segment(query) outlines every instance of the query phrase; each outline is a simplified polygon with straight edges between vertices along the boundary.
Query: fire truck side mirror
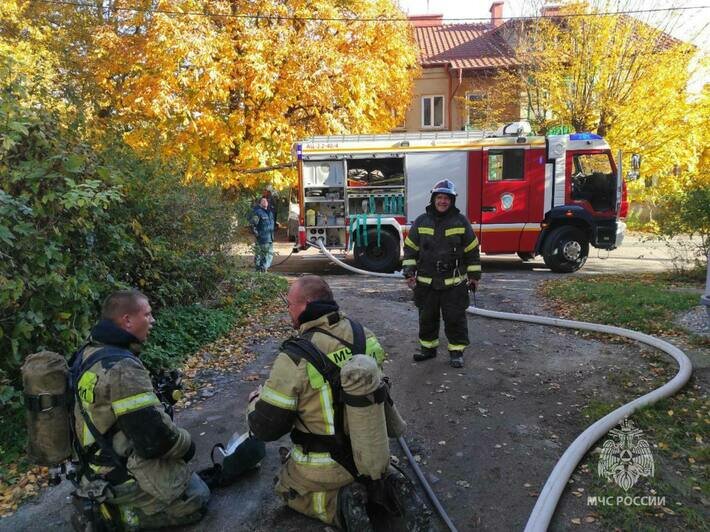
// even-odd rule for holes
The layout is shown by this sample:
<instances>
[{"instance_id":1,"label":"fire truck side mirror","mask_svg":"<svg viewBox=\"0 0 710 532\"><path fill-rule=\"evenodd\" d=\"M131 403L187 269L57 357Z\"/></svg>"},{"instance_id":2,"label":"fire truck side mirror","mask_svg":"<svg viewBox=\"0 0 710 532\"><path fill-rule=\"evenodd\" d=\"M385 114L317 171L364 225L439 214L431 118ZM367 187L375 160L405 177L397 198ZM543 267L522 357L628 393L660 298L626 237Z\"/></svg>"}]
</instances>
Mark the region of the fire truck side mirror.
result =
<instances>
[{"instance_id":1,"label":"fire truck side mirror","mask_svg":"<svg viewBox=\"0 0 710 532\"><path fill-rule=\"evenodd\" d=\"M638 154L633 154L631 157L631 166L632 170L627 174L626 179L628 181L632 181L638 179L640 176L641 156Z\"/></svg>"}]
</instances>

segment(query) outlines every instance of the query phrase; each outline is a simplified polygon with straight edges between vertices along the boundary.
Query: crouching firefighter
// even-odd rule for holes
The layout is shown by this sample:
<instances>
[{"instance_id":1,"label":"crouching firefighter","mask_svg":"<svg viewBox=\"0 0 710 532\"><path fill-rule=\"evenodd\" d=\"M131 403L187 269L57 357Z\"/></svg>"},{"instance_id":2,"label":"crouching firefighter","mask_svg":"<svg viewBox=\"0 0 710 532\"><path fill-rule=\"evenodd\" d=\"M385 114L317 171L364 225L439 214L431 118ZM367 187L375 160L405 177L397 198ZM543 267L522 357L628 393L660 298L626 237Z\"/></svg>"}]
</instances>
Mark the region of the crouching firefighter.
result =
<instances>
[{"instance_id":1,"label":"crouching firefighter","mask_svg":"<svg viewBox=\"0 0 710 532\"><path fill-rule=\"evenodd\" d=\"M101 319L93 328L88 342L74 356L71 366L71 378L74 397L73 424L74 446L80 465L76 480L75 504L79 507L73 519L75 528L96 530L98 526L87 523L91 516L99 516L103 529L135 530L183 525L199 521L205 513L210 491L203 481L189 469L188 464L195 452L195 445L187 431L175 425L156 394L149 373L138 358L140 347L146 340L154 322L148 298L137 290L114 292L104 301Z\"/></svg>"},{"instance_id":2,"label":"crouching firefighter","mask_svg":"<svg viewBox=\"0 0 710 532\"><path fill-rule=\"evenodd\" d=\"M367 511L367 504L378 504L404 520L407 531L430 530L429 513L406 477L390 466L389 438L401 435L405 425L391 402L387 381L382 377L381 367L385 354L377 339L371 332L341 313L328 284L318 276L304 276L293 283L287 295L288 312L299 336L283 343L265 386L251 394L247 413L250 430L259 439L272 442L289 432L294 445L289 454L282 457L283 465L274 488L288 506L301 513L349 531L365 532L373 530Z\"/></svg>"}]
</instances>

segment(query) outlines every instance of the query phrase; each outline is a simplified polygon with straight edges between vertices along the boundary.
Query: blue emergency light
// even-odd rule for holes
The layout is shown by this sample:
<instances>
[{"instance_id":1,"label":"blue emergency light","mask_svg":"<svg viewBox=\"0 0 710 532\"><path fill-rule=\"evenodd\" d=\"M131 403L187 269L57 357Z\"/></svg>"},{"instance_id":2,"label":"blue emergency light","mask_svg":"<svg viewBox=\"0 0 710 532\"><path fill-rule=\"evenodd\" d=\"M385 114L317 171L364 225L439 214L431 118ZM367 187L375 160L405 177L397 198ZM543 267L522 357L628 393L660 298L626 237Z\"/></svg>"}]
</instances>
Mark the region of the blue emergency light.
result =
<instances>
[{"instance_id":1,"label":"blue emergency light","mask_svg":"<svg viewBox=\"0 0 710 532\"><path fill-rule=\"evenodd\" d=\"M594 133L584 132L586 133L575 133L570 135L570 140L601 140L604 138Z\"/></svg>"}]
</instances>

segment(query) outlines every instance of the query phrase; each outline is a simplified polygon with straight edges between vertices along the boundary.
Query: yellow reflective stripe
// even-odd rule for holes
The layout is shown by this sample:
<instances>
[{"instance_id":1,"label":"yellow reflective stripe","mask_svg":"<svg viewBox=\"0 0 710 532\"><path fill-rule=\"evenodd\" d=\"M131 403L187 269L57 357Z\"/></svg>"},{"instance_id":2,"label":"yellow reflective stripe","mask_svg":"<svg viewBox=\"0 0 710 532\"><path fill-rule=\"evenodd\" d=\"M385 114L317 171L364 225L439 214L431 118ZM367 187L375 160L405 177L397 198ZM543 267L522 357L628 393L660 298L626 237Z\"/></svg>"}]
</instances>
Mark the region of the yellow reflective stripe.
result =
<instances>
[{"instance_id":1,"label":"yellow reflective stripe","mask_svg":"<svg viewBox=\"0 0 710 532\"><path fill-rule=\"evenodd\" d=\"M324 522L326 518L326 503L325 505L326 497L326 492L313 492L313 509L315 514Z\"/></svg>"},{"instance_id":2,"label":"yellow reflective stripe","mask_svg":"<svg viewBox=\"0 0 710 532\"><path fill-rule=\"evenodd\" d=\"M404 259L402 263L403 266L415 266L416 264L416 259Z\"/></svg>"},{"instance_id":3,"label":"yellow reflective stripe","mask_svg":"<svg viewBox=\"0 0 710 532\"><path fill-rule=\"evenodd\" d=\"M445 237L446 237L459 234L465 234L465 228L463 227L456 227L454 228L446 229L445 232Z\"/></svg>"},{"instance_id":4,"label":"yellow reflective stripe","mask_svg":"<svg viewBox=\"0 0 710 532\"><path fill-rule=\"evenodd\" d=\"M417 276L416 278L417 282L420 282L424 284L430 284L432 283L432 279L431 277Z\"/></svg>"},{"instance_id":5,"label":"yellow reflective stripe","mask_svg":"<svg viewBox=\"0 0 710 532\"><path fill-rule=\"evenodd\" d=\"M438 346L439 344L439 340L427 341L428 340L419 339L420 344L424 347L430 348L434 348Z\"/></svg>"},{"instance_id":6,"label":"yellow reflective stripe","mask_svg":"<svg viewBox=\"0 0 710 532\"><path fill-rule=\"evenodd\" d=\"M418 232L419 234L434 235L434 228L426 227L418 227Z\"/></svg>"},{"instance_id":7,"label":"yellow reflective stripe","mask_svg":"<svg viewBox=\"0 0 710 532\"><path fill-rule=\"evenodd\" d=\"M384 361L386 355L384 350L375 336L371 336L366 339L366 354L374 358L380 367Z\"/></svg>"},{"instance_id":8,"label":"yellow reflective stripe","mask_svg":"<svg viewBox=\"0 0 710 532\"><path fill-rule=\"evenodd\" d=\"M298 464L305 466L330 466L336 463L331 457L329 453L325 452L318 453L314 452L305 454L298 445L292 449L290 457Z\"/></svg>"},{"instance_id":9,"label":"yellow reflective stripe","mask_svg":"<svg viewBox=\"0 0 710 532\"><path fill-rule=\"evenodd\" d=\"M448 344L448 350L451 351L463 351L467 346L468 345L456 344Z\"/></svg>"},{"instance_id":10,"label":"yellow reflective stripe","mask_svg":"<svg viewBox=\"0 0 710 532\"><path fill-rule=\"evenodd\" d=\"M91 444L94 443L95 439L88 428L88 425L82 420L83 429L82 432L82 446L86 447ZM90 413L89 416L91 418Z\"/></svg>"},{"instance_id":11,"label":"yellow reflective stripe","mask_svg":"<svg viewBox=\"0 0 710 532\"><path fill-rule=\"evenodd\" d=\"M449 285L457 284L464 281L465 279L464 277L460 276L451 278L444 280L444 284L448 286Z\"/></svg>"},{"instance_id":12,"label":"yellow reflective stripe","mask_svg":"<svg viewBox=\"0 0 710 532\"><path fill-rule=\"evenodd\" d=\"M467 272L481 272L481 265L479 264L477 265L469 265L467 268Z\"/></svg>"},{"instance_id":13,"label":"yellow reflective stripe","mask_svg":"<svg viewBox=\"0 0 710 532\"><path fill-rule=\"evenodd\" d=\"M297 404L297 399L294 397L286 395L267 386L264 385L259 395L259 399L279 408L290 410L296 410Z\"/></svg>"},{"instance_id":14,"label":"yellow reflective stripe","mask_svg":"<svg viewBox=\"0 0 710 532\"><path fill-rule=\"evenodd\" d=\"M473 241L469 245L465 247L464 252L465 253L472 251L475 247L479 245L478 239L474 236L474 237Z\"/></svg>"},{"instance_id":15,"label":"yellow reflective stripe","mask_svg":"<svg viewBox=\"0 0 710 532\"><path fill-rule=\"evenodd\" d=\"M116 416L118 416L150 406L161 404L154 392L144 392L129 397L112 402L112 407Z\"/></svg>"},{"instance_id":16,"label":"yellow reflective stripe","mask_svg":"<svg viewBox=\"0 0 710 532\"><path fill-rule=\"evenodd\" d=\"M416 251L419 251L419 247L407 236L405 239L405 245Z\"/></svg>"},{"instance_id":17,"label":"yellow reflective stripe","mask_svg":"<svg viewBox=\"0 0 710 532\"><path fill-rule=\"evenodd\" d=\"M320 400L326 434L333 435L335 434L334 421L334 413L331 390L329 385L326 385L320 388Z\"/></svg>"}]
</instances>

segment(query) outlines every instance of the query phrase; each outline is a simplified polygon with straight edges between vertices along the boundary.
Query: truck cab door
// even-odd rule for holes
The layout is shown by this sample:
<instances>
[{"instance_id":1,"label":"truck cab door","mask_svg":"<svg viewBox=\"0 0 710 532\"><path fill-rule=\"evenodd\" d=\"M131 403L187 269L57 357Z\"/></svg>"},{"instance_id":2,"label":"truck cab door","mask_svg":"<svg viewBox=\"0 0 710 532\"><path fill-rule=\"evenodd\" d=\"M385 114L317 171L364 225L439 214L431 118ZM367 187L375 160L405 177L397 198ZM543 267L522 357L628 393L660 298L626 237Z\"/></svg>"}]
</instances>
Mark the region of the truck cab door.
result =
<instances>
[{"instance_id":1,"label":"truck cab door","mask_svg":"<svg viewBox=\"0 0 710 532\"><path fill-rule=\"evenodd\" d=\"M526 149L519 147L491 147L483 149L481 161L481 197L480 210L482 250L488 253L514 253L519 250L520 238L529 216L529 194L530 184L525 171Z\"/></svg>"}]
</instances>

